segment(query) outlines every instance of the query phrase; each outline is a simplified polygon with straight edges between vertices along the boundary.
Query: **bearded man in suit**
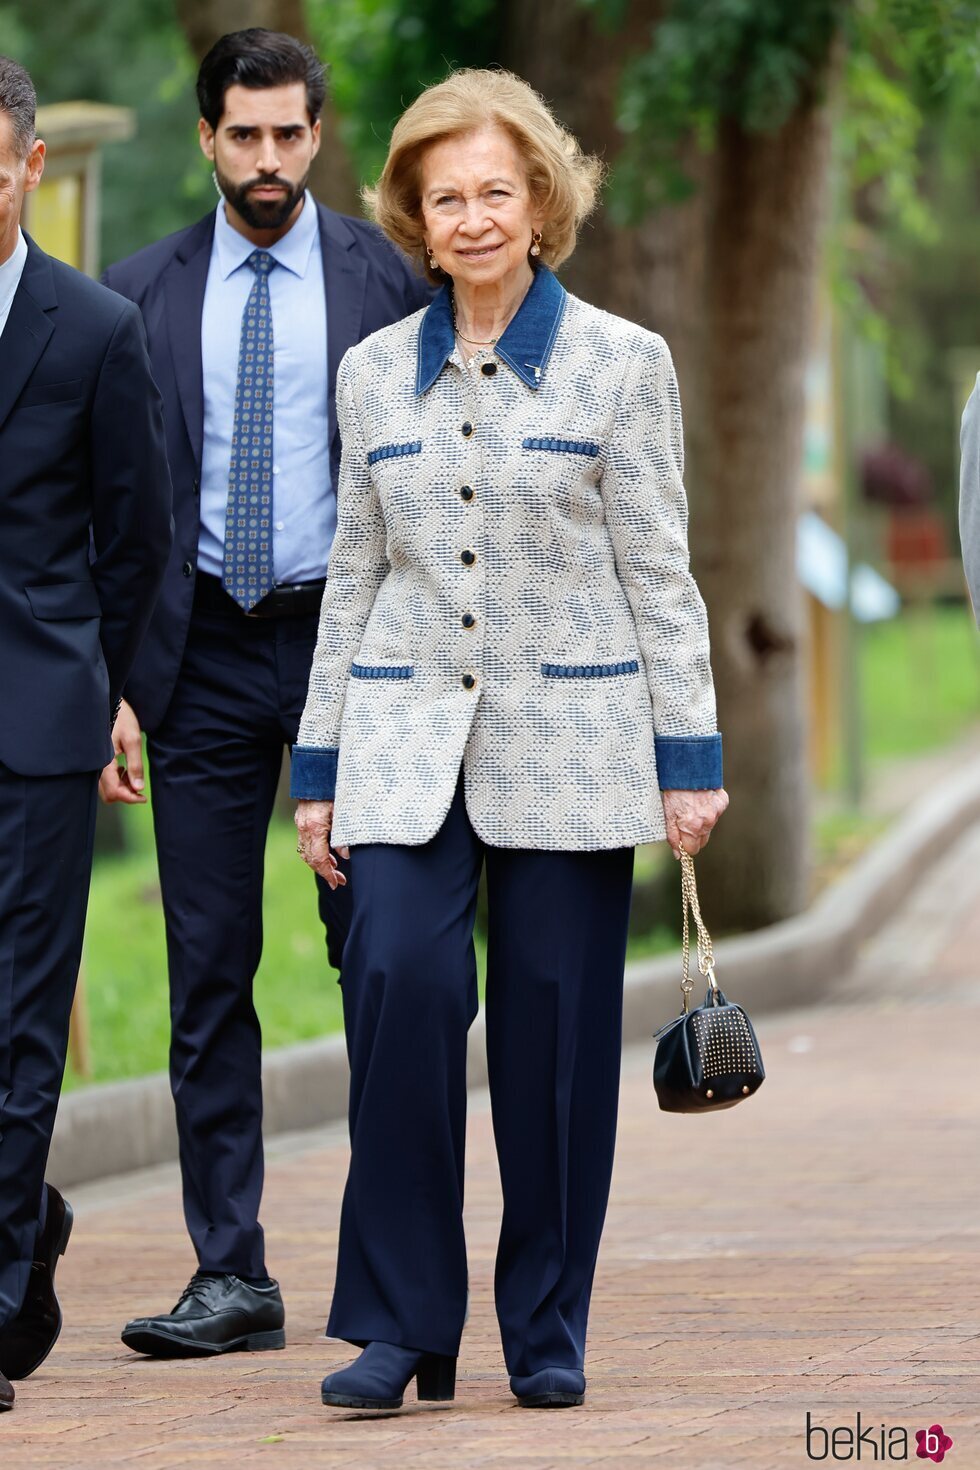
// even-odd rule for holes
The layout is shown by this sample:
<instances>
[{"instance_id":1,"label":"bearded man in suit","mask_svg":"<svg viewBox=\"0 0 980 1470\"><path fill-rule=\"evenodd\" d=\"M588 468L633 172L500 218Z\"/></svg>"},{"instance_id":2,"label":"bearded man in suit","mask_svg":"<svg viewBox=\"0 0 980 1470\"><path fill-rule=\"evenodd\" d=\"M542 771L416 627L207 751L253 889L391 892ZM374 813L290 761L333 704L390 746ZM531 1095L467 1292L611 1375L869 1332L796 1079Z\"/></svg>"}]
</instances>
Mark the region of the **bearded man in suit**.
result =
<instances>
[{"instance_id":1,"label":"bearded man in suit","mask_svg":"<svg viewBox=\"0 0 980 1470\"><path fill-rule=\"evenodd\" d=\"M353 343L426 304L430 290L373 225L335 213L311 197L306 184L319 143L325 71L313 52L290 36L253 28L221 37L200 66L200 147L213 166L220 202L204 219L107 270L105 282L140 306L162 395L174 492L175 544L158 609L126 691L114 738L125 765L110 763L101 782L105 800L144 801L140 730L145 731L168 948L172 1019L171 1078L177 1116L186 1223L197 1255L197 1269L174 1310L127 1323L122 1340L136 1351L169 1358L284 1346L284 1311L278 1285L268 1276L259 1211L263 1180L261 1039L251 991L260 956L263 855L284 749L295 743L316 642L318 614L335 525L340 446L333 388L340 359ZM317 882L330 959L338 968L350 910L341 868Z\"/></svg>"}]
</instances>

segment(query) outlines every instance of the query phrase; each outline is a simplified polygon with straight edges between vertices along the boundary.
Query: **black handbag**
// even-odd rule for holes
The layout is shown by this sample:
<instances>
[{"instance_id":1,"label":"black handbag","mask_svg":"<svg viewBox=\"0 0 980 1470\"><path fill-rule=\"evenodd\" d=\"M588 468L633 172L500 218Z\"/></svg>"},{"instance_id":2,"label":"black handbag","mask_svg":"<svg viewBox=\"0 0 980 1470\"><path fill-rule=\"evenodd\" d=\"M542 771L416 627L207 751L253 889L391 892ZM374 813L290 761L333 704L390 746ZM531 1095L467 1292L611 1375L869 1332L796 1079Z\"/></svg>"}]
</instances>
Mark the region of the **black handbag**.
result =
<instances>
[{"instance_id":1,"label":"black handbag","mask_svg":"<svg viewBox=\"0 0 980 1470\"><path fill-rule=\"evenodd\" d=\"M662 1111L693 1113L729 1108L756 1091L766 1076L757 1039L749 1017L739 1005L729 1002L716 982L712 945L700 913L692 857L682 850L683 949L682 1012L654 1033L657 1042L652 1079ZM695 984L690 977L689 910L694 918L697 934L698 969L709 982L704 1004L691 1009L689 1000Z\"/></svg>"}]
</instances>

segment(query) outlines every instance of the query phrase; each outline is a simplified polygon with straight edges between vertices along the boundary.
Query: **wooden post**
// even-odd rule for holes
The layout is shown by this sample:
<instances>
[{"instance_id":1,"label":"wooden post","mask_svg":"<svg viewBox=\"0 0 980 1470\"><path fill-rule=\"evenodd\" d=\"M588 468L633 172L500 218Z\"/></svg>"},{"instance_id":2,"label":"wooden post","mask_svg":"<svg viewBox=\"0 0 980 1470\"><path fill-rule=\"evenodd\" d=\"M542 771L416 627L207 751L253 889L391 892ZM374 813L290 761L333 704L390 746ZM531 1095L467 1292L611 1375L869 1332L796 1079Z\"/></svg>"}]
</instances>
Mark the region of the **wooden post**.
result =
<instances>
[{"instance_id":1,"label":"wooden post","mask_svg":"<svg viewBox=\"0 0 980 1470\"><path fill-rule=\"evenodd\" d=\"M837 737L840 717L839 698L839 614L830 610L816 597L807 595L809 630L809 690L810 694L809 749L811 774L819 788L826 790L833 782L838 745Z\"/></svg>"},{"instance_id":2,"label":"wooden post","mask_svg":"<svg viewBox=\"0 0 980 1470\"><path fill-rule=\"evenodd\" d=\"M24 226L47 252L92 276L99 274L100 200L100 147L107 142L127 140L135 130L135 113L130 109L88 102L63 102L40 107L37 112L37 134L47 145L44 175L38 190L26 197Z\"/></svg>"}]
</instances>

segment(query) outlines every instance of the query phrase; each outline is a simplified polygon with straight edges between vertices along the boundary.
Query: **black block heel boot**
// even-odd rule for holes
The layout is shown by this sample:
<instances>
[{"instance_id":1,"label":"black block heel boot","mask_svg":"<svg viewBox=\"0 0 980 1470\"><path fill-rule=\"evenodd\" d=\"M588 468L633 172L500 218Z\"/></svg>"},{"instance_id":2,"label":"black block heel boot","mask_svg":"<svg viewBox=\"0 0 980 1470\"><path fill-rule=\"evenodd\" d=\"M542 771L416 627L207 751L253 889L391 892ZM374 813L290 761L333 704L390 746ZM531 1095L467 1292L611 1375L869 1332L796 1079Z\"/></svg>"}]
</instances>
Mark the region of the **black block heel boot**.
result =
<instances>
[{"instance_id":1,"label":"black block heel boot","mask_svg":"<svg viewBox=\"0 0 980 1470\"><path fill-rule=\"evenodd\" d=\"M455 1396L456 1358L436 1355L424 1355L416 1374L417 1399L421 1401L453 1401Z\"/></svg>"},{"instance_id":2,"label":"black block heel boot","mask_svg":"<svg viewBox=\"0 0 980 1470\"><path fill-rule=\"evenodd\" d=\"M510 1386L521 1407L532 1408L553 1408L577 1406L584 1402L586 1381L582 1371L563 1368L546 1368L532 1375L510 1377Z\"/></svg>"},{"instance_id":3,"label":"black block heel boot","mask_svg":"<svg viewBox=\"0 0 980 1470\"><path fill-rule=\"evenodd\" d=\"M368 1344L354 1363L327 1376L322 1382L321 1399L325 1405L342 1408L372 1410L394 1410L402 1407L405 1388L415 1378L418 1401L451 1401L455 1395L456 1358L420 1352L390 1344L376 1342Z\"/></svg>"}]
</instances>

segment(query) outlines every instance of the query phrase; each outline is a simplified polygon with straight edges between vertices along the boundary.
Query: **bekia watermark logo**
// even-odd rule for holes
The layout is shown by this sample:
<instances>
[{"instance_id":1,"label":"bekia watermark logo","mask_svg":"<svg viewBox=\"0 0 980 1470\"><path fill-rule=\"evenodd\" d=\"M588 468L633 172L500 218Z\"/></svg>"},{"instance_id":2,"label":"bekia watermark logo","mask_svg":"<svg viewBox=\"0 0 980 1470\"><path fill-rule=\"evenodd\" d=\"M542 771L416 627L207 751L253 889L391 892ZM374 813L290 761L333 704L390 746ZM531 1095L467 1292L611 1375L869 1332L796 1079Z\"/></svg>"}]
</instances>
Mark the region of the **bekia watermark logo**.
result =
<instances>
[{"instance_id":1,"label":"bekia watermark logo","mask_svg":"<svg viewBox=\"0 0 980 1470\"><path fill-rule=\"evenodd\" d=\"M944 1460L946 1452L952 1448L953 1441L943 1430L941 1425L932 1425L928 1430L920 1430L916 1432L916 1439L918 1446L916 1453L918 1458L929 1459L937 1463Z\"/></svg>"},{"instance_id":2,"label":"bekia watermark logo","mask_svg":"<svg viewBox=\"0 0 980 1470\"><path fill-rule=\"evenodd\" d=\"M806 1411L806 1451L808 1459L816 1461L859 1462L900 1462L915 1458L936 1463L942 1463L953 1446L953 1440L938 1423L910 1434L903 1426L865 1424L859 1411L853 1425L824 1426L815 1422L811 1413Z\"/></svg>"}]
</instances>

